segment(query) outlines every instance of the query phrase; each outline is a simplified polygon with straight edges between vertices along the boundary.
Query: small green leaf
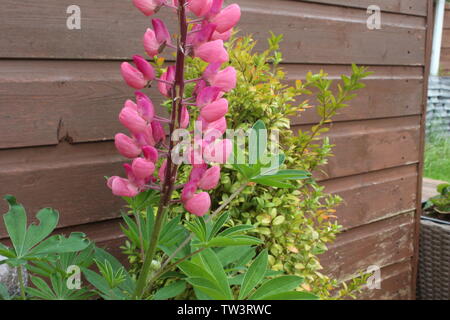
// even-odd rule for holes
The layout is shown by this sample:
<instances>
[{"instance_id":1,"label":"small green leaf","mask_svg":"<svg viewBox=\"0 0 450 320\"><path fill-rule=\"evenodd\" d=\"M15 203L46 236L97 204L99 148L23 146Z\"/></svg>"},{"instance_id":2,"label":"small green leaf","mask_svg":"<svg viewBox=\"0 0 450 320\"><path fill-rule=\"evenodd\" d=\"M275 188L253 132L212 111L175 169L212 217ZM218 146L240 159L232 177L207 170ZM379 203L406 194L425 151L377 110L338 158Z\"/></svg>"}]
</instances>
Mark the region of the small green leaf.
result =
<instances>
[{"instance_id":1,"label":"small green leaf","mask_svg":"<svg viewBox=\"0 0 450 320\"><path fill-rule=\"evenodd\" d=\"M296 276L282 276L277 278L269 280L261 285L253 294L248 300L259 300L263 299L267 296L274 295L281 293L290 291L295 289L303 282L303 278Z\"/></svg>"},{"instance_id":2,"label":"small green leaf","mask_svg":"<svg viewBox=\"0 0 450 320\"><path fill-rule=\"evenodd\" d=\"M23 248L26 236L27 226L27 218L26 213L24 207L16 202L16 198L10 195L7 195L3 198L9 203L9 210L3 217L6 228L9 236L15 249L16 255L17 257L21 257L23 253Z\"/></svg>"},{"instance_id":3,"label":"small green leaf","mask_svg":"<svg viewBox=\"0 0 450 320\"><path fill-rule=\"evenodd\" d=\"M213 275L218 286L226 299L229 300L233 299L233 295L232 295L225 271L224 270L220 261L215 253L212 249L207 249L199 254L200 259L205 267L209 272L209 273Z\"/></svg>"},{"instance_id":4,"label":"small green leaf","mask_svg":"<svg viewBox=\"0 0 450 320\"><path fill-rule=\"evenodd\" d=\"M236 246L257 245L263 243L260 239L248 236L240 235L242 236L226 237L216 237L206 243L206 247L217 247Z\"/></svg>"},{"instance_id":5,"label":"small green leaf","mask_svg":"<svg viewBox=\"0 0 450 320\"><path fill-rule=\"evenodd\" d=\"M158 290L153 297L152 300L167 300L167 299L175 297L182 293L183 293L186 288L186 282L184 281L177 281L169 285Z\"/></svg>"},{"instance_id":6,"label":"small green leaf","mask_svg":"<svg viewBox=\"0 0 450 320\"><path fill-rule=\"evenodd\" d=\"M238 300L243 300L251 291L254 288L262 281L266 272L268 263L268 252L265 248L258 256L250 266L245 276L241 286Z\"/></svg>"},{"instance_id":7,"label":"small green leaf","mask_svg":"<svg viewBox=\"0 0 450 320\"><path fill-rule=\"evenodd\" d=\"M316 300L320 299L316 296L310 293L294 291L290 291L292 292L277 293L279 294L272 295L268 295L261 299L259 300Z\"/></svg>"}]
</instances>

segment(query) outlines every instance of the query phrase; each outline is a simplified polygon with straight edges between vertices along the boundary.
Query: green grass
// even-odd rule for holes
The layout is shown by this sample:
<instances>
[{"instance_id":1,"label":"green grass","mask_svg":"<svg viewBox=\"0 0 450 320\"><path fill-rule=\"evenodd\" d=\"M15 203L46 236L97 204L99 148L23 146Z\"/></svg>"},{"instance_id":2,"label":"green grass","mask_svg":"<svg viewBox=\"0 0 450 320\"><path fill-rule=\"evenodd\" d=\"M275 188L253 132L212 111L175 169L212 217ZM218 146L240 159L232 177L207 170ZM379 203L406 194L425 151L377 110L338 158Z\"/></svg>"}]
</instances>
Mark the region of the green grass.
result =
<instances>
[{"instance_id":1,"label":"green grass","mask_svg":"<svg viewBox=\"0 0 450 320\"><path fill-rule=\"evenodd\" d=\"M424 176L426 177L439 180L448 181L450 182L450 138L445 138L436 136L432 136L427 139L425 149L425 153Z\"/></svg>"}]
</instances>

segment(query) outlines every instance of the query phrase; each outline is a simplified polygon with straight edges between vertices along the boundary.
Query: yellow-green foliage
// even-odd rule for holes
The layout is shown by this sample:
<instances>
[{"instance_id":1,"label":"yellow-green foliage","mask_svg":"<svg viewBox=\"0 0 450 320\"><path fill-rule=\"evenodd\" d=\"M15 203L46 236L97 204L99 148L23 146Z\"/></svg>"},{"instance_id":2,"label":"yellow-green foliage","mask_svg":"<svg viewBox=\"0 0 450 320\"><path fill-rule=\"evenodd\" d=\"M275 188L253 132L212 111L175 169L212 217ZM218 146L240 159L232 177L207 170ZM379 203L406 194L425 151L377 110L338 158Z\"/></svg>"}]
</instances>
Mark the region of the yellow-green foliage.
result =
<instances>
[{"instance_id":1,"label":"yellow-green foliage","mask_svg":"<svg viewBox=\"0 0 450 320\"><path fill-rule=\"evenodd\" d=\"M263 120L269 130L276 129L280 131L280 141L287 160L287 166L292 169L303 169L314 171L327 162L332 146L322 135L328 131L328 124L339 109L346 107L345 102L353 98L352 92L365 86L359 81L368 74L364 68L353 67L352 77L343 76L336 95L330 89L332 81L327 79L327 73L307 74L304 82L298 80L293 83L287 83L285 73L279 64L282 60L282 55L279 51L279 43L283 36L272 36L269 40L269 49L261 53L254 52L255 42L251 36L237 37L229 43L230 63L238 72L237 88L226 95L230 108L227 118L229 128L249 128L258 120ZM341 201L340 197L325 193L323 188L314 182L298 183L298 189L277 189L261 186L250 186L233 202L229 209L236 224L253 224L270 252L270 263L273 270L281 270L304 277L306 281L304 287L328 299L337 286L337 282L321 274L319 255L327 250L326 245L333 241L340 228L334 216L335 208ZM235 170L224 168L220 186L213 192L212 199L216 201L214 206L227 197L240 185L240 176ZM318 125L314 126L308 131L292 131L290 118L300 116L300 113L311 107L315 108L321 119ZM204 66L195 58L191 64L188 72L192 78L197 77ZM359 282L353 282L347 287L341 287L340 295L348 295L358 286Z\"/></svg>"},{"instance_id":2,"label":"yellow-green foliage","mask_svg":"<svg viewBox=\"0 0 450 320\"><path fill-rule=\"evenodd\" d=\"M262 120L269 130L279 130L281 147L286 157L287 168L313 171L320 170L320 166L325 164L330 156L332 147L327 138L322 135L328 131L332 118L342 108L347 106L345 102L352 99L354 91L365 86L359 81L369 74L365 69L353 66L351 77L343 76L337 87L337 95L330 90L332 82L323 71L317 74L307 73L305 82L299 80L289 83L281 65L282 55L278 48L283 36L272 36L269 40L269 49L261 53L255 52L254 47L256 43L251 36L236 37L228 43L231 65L238 71L237 87L226 95L230 109L227 115L228 129L248 129L258 120ZM309 180L305 182L299 182L297 189L281 189L252 185L245 189L230 205L228 211L232 215L234 224L252 224L270 252L269 261L272 269L305 277L303 289L313 292L326 299L354 295L366 277L362 276L346 284L341 284L321 273L320 255L327 250L327 244L332 243L341 228L334 217L335 209L341 202L340 197L324 193L324 188L315 182ZM241 176L230 166L225 166L222 171L221 184L212 192L213 208L217 206L241 185ZM301 116L301 112L314 107L321 121L307 131L293 130L290 118ZM198 59L189 59L186 72L188 79L198 78L207 65ZM127 243L125 250L132 264L140 264L134 245ZM183 208L173 208L172 215L183 213ZM187 171L182 166L179 177L187 177ZM163 61L160 57L156 62L160 72L163 65ZM193 88L193 84L189 84L187 90L187 98Z\"/></svg>"}]
</instances>

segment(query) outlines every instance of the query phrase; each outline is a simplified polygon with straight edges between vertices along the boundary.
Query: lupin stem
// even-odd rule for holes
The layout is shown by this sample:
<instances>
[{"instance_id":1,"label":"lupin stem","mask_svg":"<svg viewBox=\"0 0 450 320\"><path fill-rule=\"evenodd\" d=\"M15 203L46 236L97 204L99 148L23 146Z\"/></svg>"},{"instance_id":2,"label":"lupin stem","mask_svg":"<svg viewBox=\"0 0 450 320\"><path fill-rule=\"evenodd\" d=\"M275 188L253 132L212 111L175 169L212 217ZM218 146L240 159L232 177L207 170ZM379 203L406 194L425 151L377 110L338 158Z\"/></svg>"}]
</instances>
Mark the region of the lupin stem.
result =
<instances>
[{"instance_id":1,"label":"lupin stem","mask_svg":"<svg viewBox=\"0 0 450 320\"><path fill-rule=\"evenodd\" d=\"M178 165L174 164L171 155L172 150L175 146L174 143L170 138L167 159L167 165L161 193L161 197L156 216L155 223L149 247L145 253L144 262L136 284L134 295L135 299L141 299L146 291L150 274L152 261L154 259L163 223L171 202L172 194L175 188L176 176L177 178ZM180 36L177 48L176 68L175 79L172 89L172 106L169 138L175 130L180 127L181 114L185 80L184 81L185 58L187 34L188 31L185 4L186 0L179 0L178 11L179 18Z\"/></svg>"}]
</instances>

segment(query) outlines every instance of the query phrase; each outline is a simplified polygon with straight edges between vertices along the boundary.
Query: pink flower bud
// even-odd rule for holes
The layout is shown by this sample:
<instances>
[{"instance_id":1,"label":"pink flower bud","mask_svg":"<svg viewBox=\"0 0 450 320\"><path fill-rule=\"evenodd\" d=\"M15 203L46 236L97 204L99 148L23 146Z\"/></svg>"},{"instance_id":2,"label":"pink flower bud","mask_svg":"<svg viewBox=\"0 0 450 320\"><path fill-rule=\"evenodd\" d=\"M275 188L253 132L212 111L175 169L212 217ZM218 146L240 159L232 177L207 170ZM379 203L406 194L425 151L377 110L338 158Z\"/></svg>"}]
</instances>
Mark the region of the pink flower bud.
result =
<instances>
[{"instance_id":1,"label":"pink flower bud","mask_svg":"<svg viewBox=\"0 0 450 320\"><path fill-rule=\"evenodd\" d=\"M138 133L142 132L146 129L147 125L147 122L139 115L137 111L131 108L125 106L121 111L119 115L119 121L128 129L132 132L134 133Z\"/></svg>"},{"instance_id":2,"label":"pink flower bud","mask_svg":"<svg viewBox=\"0 0 450 320\"><path fill-rule=\"evenodd\" d=\"M205 147L203 155L204 159L209 162L224 164L228 159L232 151L232 144L231 140L227 139L217 140L210 144Z\"/></svg>"},{"instance_id":3,"label":"pink flower bud","mask_svg":"<svg viewBox=\"0 0 450 320\"><path fill-rule=\"evenodd\" d=\"M199 188L205 190L210 190L216 188L220 179L220 167L218 166L213 166L206 171L198 183Z\"/></svg>"},{"instance_id":4,"label":"pink flower bud","mask_svg":"<svg viewBox=\"0 0 450 320\"><path fill-rule=\"evenodd\" d=\"M122 133L119 133L115 135L115 145L119 152L125 157L130 158L134 158L140 155L141 151L141 149L137 143L134 140Z\"/></svg>"},{"instance_id":5,"label":"pink flower bud","mask_svg":"<svg viewBox=\"0 0 450 320\"><path fill-rule=\"evenodd\" d=\"M137 111L141 117L145 119L146 121L151 122L155 116L155 112L153 104L149 97L141 92L137 91L136 93L135 91L137 106Z\"/></svg>"},{"instance_id":6,"label":"pink flower bud","mask_svg":"<svg viewBox=\"0 0 450 320\"><path fill-rule=\"evenodd\" d=\"M216 75L217 75L221 67L222 63L210 63L203 73L202 76L205 80L211 83Z\"/></svg>"},{"instance_id":7,"label":"pink flower bud","mask_svg":"<svg viewBox=\"0 0 450 320\"><path fill-rule=\"evenodd\" d=\"M133 2L134 6L140 10L144 15L149 16L154 14L159 10L161 6L165 1L163 0L133 0Z\"/></svg>"},{"instance_id":8,"label":"pink flower bud","mask_svg":"<svg viewBox=\"0 0 450 320\"><path fill-rule=\"evenodd\" d=\"M197 216L202 216L206 214L209 210L211 205L211 200L209 194L205 192L200 192L202 193L196 194L191 198L188 200L184 202L184 206L187 211Z\"/></svg>"},{"instance_id":9,"label":"pink flower bud","mask_svg":"<svg viewBox=\"0 0 450 320\"><path fill-rule=\"evenodd\" d=\"M223 33L218 33L220 32L215 31L211 37L211 40L219 40L228 41L231 37L233 28Z\"/></svg>"},{"instance_id":10,"label":"pink flower bud","mask_svg":"<svg viewBox=\"0 0 450 320\"><path fill-rule=\"evenodd\" d=\"M212 3L210 11L207 16L210 17L212 17L216 15L221 11L223 4L224 0L212 0Z\"/></svg>"},{"instance_id":11,"label":"pink flower bud","mask_svg":"<svg viewBox=\"0 0 450 320\"><path fill-rule=\"evenodd\" d=\"M165 177L167 166L167 159L165 159L160 167L158 172L158 176L161 182L161 184L164 183L165 179Z\"/></svg>"},{"instance_id":12,"label":"pink flower bud","mask_svg":"<svg viewBox=\"0 0 450 320\"><path fill-rule=\"evenodd\" d=\"M192 33L187 42L192 45L196 47L200 46L200 45L210 41L213 34L216 29L216 25L214 24L208 24L201 26L199 31L195 29L193 30L197 32Z\"/></svg>"},{"instance_id":13,"label":"pink flower bud","mask_svg":"<svg viewBox=\"0 0 450 320\"><path fill-rule=\"evenodd\" d=\"M189 0L188 7L188 9L196 15L196 16L201 17L205 16L210 10L212 5L212 0Z\"/></svg>"},{"instance_id":14,"label":"pink flower bud","mask_svg":"<svg viewBox=\"0 0 450 320\"><path fill-rule=\"evenodd\" d=\"M152 146L144 146L142 149L145 159L154 163L156 163L158 159L158 153L157 149Z\"/></svg>"},{"instance_id":15,"label":"pink flower bud","mask_svg":"<svg viewBox=\"0 0 450 320\"><path fill-rule=\"evenodd\" d=\"M166 135L164 129L162 125L159 121L153 121L152 120L151 125L153 131L153 135L155 142L155 143L159 143L161 141L165 139Z\"/></svg>"},{"instance_id":16,"label":"pink flower bud","mask_svg":"<svg viewBox=\"0 0 450 320\"><path fill-rule=\"evenodd\" d=\"M197 190L197 183L192 181L188 181L190 182L186 183L182 191L181 196L181 200L184 202L192 198Z\"/></svg>"},{"instance_id":17,"label":"pink flower bud","mask_svg":"<svg viewBox=\"0 0 450 320\"><path fill-rule=\"evenodd\" d=\"M220 33L223 33L229 30L235 26L238 22L240 20L241 12L239 5L235 4L232 4L225 8L214 17L211 20L211 22L217 25L216 31Z\"/></svg>"},{"instance_id":18,"label":"pink flower bud","mask_svg":"<svg viewBox=\"0 0 450 320\"><path fill-rule=\"evenodd\" d=\"M221 62L225 62L229 60L228 52L226 50L223 45L223 40L215 40L202 44L194 50L194 55L209 63Z\"/></svg>"},{"instance_id":19,"label":"pink flower bud","mask_svg":"<svg viewBox=\"0 0 450 320\"><path fill-rule=\"evenodd\" d=\"M175 75L176 71L175 66L170 66L166 69L168 70L162 74L160 78L165 81L174 82L175 78ZM172 86L163 82L159 82L158 84L158 88L161 94L167 97L170 97Z\"/></svg>"},{"instance_id":20,"label":"pink flower bud","mask_svg":"<svg viewBox=\"0 0 450 320\"><path fill-rule=\"evenodd\" d=\"M236 69L230 66L220 71L211 79L210 84L217 87L221 88L221 90L225 92L229 92L230 91L236 87Z\"/></svg>"},{"instance_id":21,"label":"pink flower bud","mask_svg":"<svg viewBox=\"0 0 450 320\"><path fill-rule=\"evenodd\" d=\"M205 81L203 80L199 80L196 85L193 92L193 95L198 95L207 85Z\"/></svg>"},{"instance_id":22,"label":"pink flower bud","mask_svg":"<svg viewBox=\"0 0 450 320\"><path fill-rule=\"evenodd\" d=\"M152 175L155 170L155 166L153 162L147 160L142 158L137 158L133 160L132 165L132 171L136 178L141 179L147 179Z\"/></svg>"},{"instance_id":23,"label":"pink flower bud","mask_svg":"<svg viewBox=\"0 0 450 320\"><path fill-rule=\"evenodd\" d=\"M142 73L127 62L123 62L121 65L121 73L123 78L128 85L133 88L137 89L141 89L145 87L147 83Z\"/></svg>"},{"instance_id":24,"label":"pink flower bud","mask_svg":"<svg viewBox=\"0 0 450 320\"><path fill-rule=\"evenodd\" d=\"M145 80L149 81L153 80L155 76L155 72L153 67L146 59L141 56L137 55L133 55L133 60L137 68L143 75Z\"/></svg>"},{"instance_id":25,"label":"pink flower bud","mask_svg":"<svg viewBox=\"0 0 450 320\"><path fill-rule=\"evenodd\" d=\"M213 102L217 100L221 91L221 89L217 87L206 87L200 91L197 95L196 101L196 105L200 108L204 107L204 106Z\"/></svg>"},{"instance_id":26,"label":"pink flower bud","mask_svg":"<svg viewBox=\"0 0 450 320\"><path fill-rule=\"evenodd\" d=\"M156 142L153 135L153 130L151 124L148 124L143 132L137 133L133 133L133 135L140 146L141 148L148 145L153 146L157 143Z\"/></svg>"},{"instance_id":27,"label":"pink flower bud","mask_svg":"<svg viewBox=\"0 0 450 320\"><path fill-rule=\"evenodd\" d=\"M133 171L132 167L133 166L128 163L124 164L123 165L127 175L128 181L138 188L141 188L145 186L146 179L144 179L137 177Z\"/></svg>"},{"instance_id":28,"label":"pink flower bud","mask_svg":"<svg viewBox=\"0 0 450 320\"><path fill-rule=\"evenodd\" d=\"M125 101L124 106L125 108L129 108L137 111L137 106L133 101L128 99L128 100Z\"/></svg>"},{"instance_id":29,"label":"pink flower bud","mask_svg":"<svg viewBox=\"0 0 450 320\"><path fill-rule=\"evenodd\" d=\"M198 165L193 165L193 167L189 176L189 180L194 182L197 183L201 178L206 171L208 167L207 164L200 164Z\"/></svg>"},{"instance_id":30,"label":"pink flower bud","mask_svg":"<svg viewBox=\"0 0 450 320\"><path fill-rule=\"evenodd\" d=\"M152 23L156 37L157 40L159 44L160 48L159 51L161 52L162 48L160 47L163 47L167 44L171 44L171 36L164 22L160 19L152 19Z\"/></svg>"},{"instance_id":31,"label":"pink flower bud","mask_svg":"<svg viewBox=\"0 0 450 320\"><path fill-rule=\"evenodd\" d=\"M182 106L181 115L180 124L181 128L185 129L186 128L189 126L189 122L190 118L189 117L189 113L186 106Z\"/></svg>"},{"instance_id":32,"label":"pink flower bud","mask_svg":"<svg viewBox=\"0 0 450 320\"><path fill-rule=\"evenodd\" d=\"M210 122L215 121L219 119L225 115L228 111L228 102L225 98L221 98L202 108L200 114L206 121Z\"/></svg>"},{"instance_id":33,"label":"pink flower bud","mask_svg":"<svg viewBox=\"0 0 450 320\"><path fill-rule=\"evenodd\" d=\"M156 38L155 32L152 29L148 28L145 33L144 35L143 42L144 48L147 54L152 58L158 54L159 52L160 45Z\"/></svg>"},{"instance_id":34,"label":"pink flower bud","mask_svg":"<svg viewBox=\"0 0 450 320\"><path fill-rule=\"evenodd\" d=\"M227 128L227 123L225 117L221 117L221 118L215 121L211 122L206 122L205 128L204 131L203 138L207 143L211 143L222 136L225 132Z\"/></svg>"},{"instance_id":35,"label":"pink flower bud","mask_svg":"<svg viewBox=\"0 0 450 320\"><path fill-rule=\"evenodd\" d=\"M130 197L134 197L139 194L139 189L128 180L120 177L111 177L112 181L108 181L108 185L111 185L111 187L113 194L117 196Z\"/></svg>"}]
</instances>

